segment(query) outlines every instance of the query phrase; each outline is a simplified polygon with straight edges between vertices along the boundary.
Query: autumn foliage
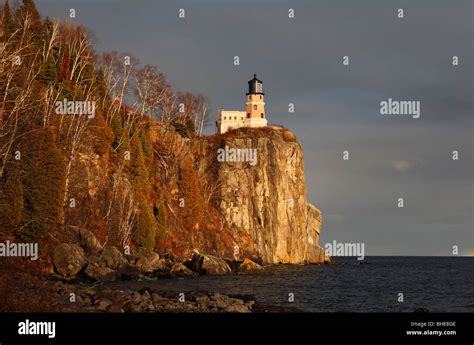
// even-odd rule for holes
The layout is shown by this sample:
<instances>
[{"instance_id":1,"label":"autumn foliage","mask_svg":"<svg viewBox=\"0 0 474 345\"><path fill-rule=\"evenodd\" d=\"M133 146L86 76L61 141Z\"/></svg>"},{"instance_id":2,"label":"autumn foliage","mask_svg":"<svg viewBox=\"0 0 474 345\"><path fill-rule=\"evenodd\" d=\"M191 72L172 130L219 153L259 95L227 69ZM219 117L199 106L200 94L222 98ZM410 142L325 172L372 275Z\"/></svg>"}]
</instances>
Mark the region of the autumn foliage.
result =
<instances>
[{"instance_id":1,"label":"autumn foliage","mask_svg":"<svg viewBox=\"0 0 474 345\"><path fill-rule=\"evenodd\" d=\"M158 68L151 65L141 66L139 60L129 54L115 52L95 53L88 30L71 22L52 21L48 18L42 19L32 0L23 0L22 4L13 5L7 0L4 5L0 39L3 50L0 71L0 210L0 235L28 241L32 240L59 241L65 240L64 228L68 225L82 226L94 232L100 241L122 246L155 248L188 255L193 247L214 248L218 237L229 238L216 210L211 204L204 176L198 171L189 148L200 139L210 114L208 100L200 95L175 91ZM57 101L92 102L95 106L94 114L66 114L57 111Z\"/></svg>"}]
</instances>

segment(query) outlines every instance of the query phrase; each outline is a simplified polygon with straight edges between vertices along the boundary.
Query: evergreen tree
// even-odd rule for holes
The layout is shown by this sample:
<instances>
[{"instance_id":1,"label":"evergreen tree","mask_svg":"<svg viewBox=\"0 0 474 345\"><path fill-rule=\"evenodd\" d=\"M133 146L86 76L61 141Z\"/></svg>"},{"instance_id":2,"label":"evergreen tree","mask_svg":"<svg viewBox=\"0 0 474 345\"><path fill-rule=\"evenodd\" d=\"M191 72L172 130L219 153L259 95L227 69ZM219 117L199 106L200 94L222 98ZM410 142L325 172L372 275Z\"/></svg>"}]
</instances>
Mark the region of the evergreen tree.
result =
<instances>
[{"instance_id":1,"label":"evergreen tree","mask_svg":"<svg viewBox=\"0 0 474 345\"><path fill-rule=\"evenodd\" d=\"M66 161L63 151L56 145L56 138L54 129L50 128L45 128L33 131L23 137L21 166L22 170L22 179L24 199L24 207L22 211L22 224L21 229L17 233L22 240L29 241L33 241L50 231L57 229L62 223L64 219L63 205L65 189L66 173Z\"/></svg>"},{"instance_id":2,"label":"evergreen tree","mask_svg":"<svg viewBox=\"0 0 474 345\"><path fill-rule=\"evenodd\" d=\"M45 84L55 84L57 81L57 68L52 56L49 56L47 60L42 64L41 79Z\"/></svg>"},{"instance_id":3,"label":"evergreen tree","mask_svg":"<svg viewBox=\"0 0 474 345\"><path fill-rule=\"evenodd\" d=\"M141 143L137 134L133 136L131 148L131 172L133 180L133 184L135 192L135 196L139 204L139 212L136 227L136 240L138 245L143 246L150 249L154 247L155 243L155 232L156 225L149 206L148 203L149 190L148 181L148 172L145 166L144 157Z\"/></svg>"},{"instance_id":4,"label":"evergreen tree","mask_svg":"<svg viewBox=\"0 0 474 345\"><path fill-rule=\"evenodd\" d=\"M204 208L205 202L200 182L192 163L191 159L185 159L180 165L178 183L179 192L180 198L184 198L184 207L179 209L182 214L185 225L190 229L198 228L201 221L202 221L204 214Z\"/></svg>"},{"instance_id":5,"label":"evergreen tree","mask_svg":"<svg viewBox=\"0 0 474 345\"><path fill-rule=\"evenodd\" d=\"M105 80L105 76L104 71L101 66L96 74L97 93L101 101L107 101L106 99L108 94L107 89L107 84Z\"/></svg>"},{"instance_id":6,"label":"evergreen tree","mask_svg":"<svg viewBox=\"0 0 474 345\"><path fill-rule=\"evenodd\" d=\"M47 16L42 26L42 35L43 41L48 42L50 41L51 37L53 32L54 24L49 17L50 16Z\"/></svg>"},{"instance_id":7,"label":"evergreen tree","mask_svg":"<svg viewBox=\"0 0 474 345\"><path fill-rule=\"evenodd\" d=\"M0 188L0 231L9 232L13 230L16 230L19 225L21 218L21 213L23 206L23 187L21 179L20 163L14 160L13 163L9 165L7 172L4 177L3 181L4 181L2 188Z\"/></svg>"},{"instance_id":8,"label":"evergreen tree","mask_svg":"<svg viewBox=\"0 0 474 345\"><path fill-rule=\"evenodd\" d=\"M168 216L167 211L165 205L163 201L160 201L159 203L154 206L154 210L153 211L156 222L157 227L156 234L156 238L160 240L161 239L163 239L164 235L165 235L168 223Z\"/></svg>"},{"instance_id":9,"label":"evergreen tree","mask_svg":"<svg viewBox=\"0 0 474 345\"><path fill-rule=\"evenodd\" d=\"M36 33L40 33L42 25L41 21L41 17L39 13L33 0L23 0L23 4L21 8L21 12L26 15L27 13L31 18L31 25L30 30L32 30L36 32Z\"/></svg>"},{"instance_id":10,"label":"evergreen tree","mask_svg":"<svg viewBox=\"0 0 474 345\"><path fill-rule=\"evenodd\" d=\"M146 202L142 201L139 206L138 217L136 227L136 241L138 245L144 247L148 249L153 249L155 244L155 226L153 218L149 208Z\"/></svg>"},{"instance_id":11,"label":"evergreen tree","mask_svg":"<svg viewBox=\"0 0 474 345\"><path fill-rule=\"evenodd\" d=\"M150 166L153 159L153 146L151 140L150 126L148 125L143 129L141 130L139 136L143 152L145 166L148 168Z\"/></svg>"},{"instance_id":12,"label":"evergreen tree","mask_svg":"<svg viewBox=\"0 0 474 345\"><path fill-rule=\"evenodd\" d=\"M2 22L2 26L4 33L4 39L7 40L9 39L11 35L15 32L16 28L16 24L12 16L9 3L9 0L6 0L5 2L3 18Z\"/></svg>"},{"instance_id":13,"label":"evergreen tree","mask_svg":"<svg viewBox=\"0 0 474 345\"><path fill-rule=\"evenodd\" d=\"M142 146L138 135L134 135L131 145L131 171L134 181L134 186L135 190L139 192L144 194L144 196L148 196L148 184L147 186L148 178L148 173L147 169L145 165L145 161Z\"/></svg>"}]
</instances>

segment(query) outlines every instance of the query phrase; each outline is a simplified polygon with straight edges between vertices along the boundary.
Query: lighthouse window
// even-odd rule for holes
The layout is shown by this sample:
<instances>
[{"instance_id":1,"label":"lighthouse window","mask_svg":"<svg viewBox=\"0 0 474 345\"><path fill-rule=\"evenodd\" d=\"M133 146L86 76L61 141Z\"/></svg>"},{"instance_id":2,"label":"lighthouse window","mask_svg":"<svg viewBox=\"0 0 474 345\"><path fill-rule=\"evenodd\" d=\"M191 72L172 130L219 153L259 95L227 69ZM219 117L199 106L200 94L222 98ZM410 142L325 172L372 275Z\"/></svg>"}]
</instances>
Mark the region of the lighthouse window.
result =
<instances>
[{"instance_id":1,"label":"lighthouse window","mask_svg":"<svg viewBox=\"0 0 474 345\"><path fill-rule=\"evenodd\" d=\"M261 118L264 118L264 114L262 112L261 114Z\"/></svg>"},{"instance_id":2,"label":"lighthouse window","mask_svg":"<svg viewBox=\"0 0 474 345\"><path fill-rule=\"evenodd\" d=\"M257 105L254 105L254 110L257 110Z\"/></svg>"},{"instance_id":3,"label":"lighthouse window","mask_svg":"<svg viewBox=\"0 0 474 345\"><path fill-rule=\"evenodd\" d=\"M258 83L257 84L257 92L262 92L262 84Z\"/></svg>"},{"instance_id":4,"label":"lighthouse window","mask_svg":"<svg viewBox=\"0 0 474 345\"><path fill-rule=\"evenodd\" d=\"M226 120L226 116L224 116L224 120Z\"/></svg>"},{"instance_id":5,"label":"lighthouse window","mask_svg":"<svg viewBox=\"0 0 474 345\"><path fill-rule=\"evenodd\" d=\"M262 96L260 94L260 99L262 99Z\"/></svg>"}]
</instances>

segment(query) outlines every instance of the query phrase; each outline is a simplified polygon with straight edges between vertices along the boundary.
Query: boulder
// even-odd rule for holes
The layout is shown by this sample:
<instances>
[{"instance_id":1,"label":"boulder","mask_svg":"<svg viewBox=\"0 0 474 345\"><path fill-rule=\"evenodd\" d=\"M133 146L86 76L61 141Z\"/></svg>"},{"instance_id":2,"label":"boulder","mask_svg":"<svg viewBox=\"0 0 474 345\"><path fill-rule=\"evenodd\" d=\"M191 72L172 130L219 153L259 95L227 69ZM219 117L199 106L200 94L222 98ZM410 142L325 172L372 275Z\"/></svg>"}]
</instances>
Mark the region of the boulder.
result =
<instances>
[{"instance_id":1,"label":"boulder","mask_svg":"<svg viewBox=\"0 0 474 345\"><path fill-rule=\"evenodd\" d=\"M56 271L60 275L65 278L71 278L75 276L84 266L86 262L86 258L83 250L79 245L63 243L53 248L52 262Z\"/></svg>"},{"instance_id":2,"label":"boulder","mask_svg":"<svg viewBox=\"0 0 474 345\"><path fill-rule=\"evenodd\" d=\"M192 270L200 274L216 275L220 275L227 274L231 273L231 269L224 259L223 259L210 255L201 254L195 251L192 256L190 262L188 263Z\"/></svg>"},{"instance_id":3,"label":"boulder","mask_svg":"<svg viewBox=\"0 0 474 345\"><path fill-rule=\"evenodd\" d=\"M84 272L87 277L96 281L110 281L115 279L115 274L114 270L110 269L110 268L100 264L96 263L90 263L86 268Z\"/></svg>"},{"instance_id":4,"label":"boulder","mask_svg":"<svg viewBox=\"0 0 474 345\"><path fill-rule=\"evenodd\" d=\"M262 271L264 268L260 265L247 258L245 258L238 268L238 272L241 273L247 273L251 272Z\"/></svg>"},{"instance_id":5,"label":"boulder","mask_svg":"<svg viewBox=\"0 0 474 345\"><path fill-rule=\"evenodd\" d=\"M173 265L170 271L172 273L178 275L192 275L193 273L192 271L183 264L181 263L177 263Z\"/></svg>"},{"instance_id":6,"label":"boulder","mask_svg":"<svg viewBox=\"0 0 474 345\"><path fill-rule=\"evenodd\" d=\"M94 234L90 231L86 229L75 226L68 226L67 228L73 235L75 240L84 250L88 255L94 254L98 254L102 250L102 246Z\"/></svg>"},{"instance_id":7,"label":"boulder","mask_svg":"<svg viewBox=\"0 0 474 345\"><path fill-rule=\"evenodd\" d=\"M244 305L239 305L235 304L229 306L224 309L226 312L235 313L249 313L251 312L248 307Z\"/></svg>"},{"instance_id":8,"label":"boulder","mask_svg":"<svg viewBox=\"0 0 474 345\"><path fill-rule=\"evenodd\" d=\"M97 310L101 312L104 312L114 303L106 299L104 299L99 301L98 300L97 306Z\"/></svg>"},{"instance_id":9,"label":"boulder","mask_svg":"<svg viewBox=\"0 0 474 345\"><path fill-rule=\"evenodd\" d=\"M113 270L119 269L123 267L128 263L122 254L116 247L108 245L106 245L103 250L100 257L101 261L103 262L105 266Z\"/></svg>"},{"instance_id":10,"label":"boulder","mask_svg":"<svg viewBox=\"0 0 474 345\"><path fill-rule=\"evenodd\" d=\"M141 249L138 253L136 262L135 264L139 271L143 273L151 273L157 270L162 270L166 268L166 264L165 260L160 260L159 255L155 252L151 250Z\"/></svg>"},{"instance_id":11,"label":"boulder","mask_svg":"<svg viewBox=\"0 0 474 345\"><path fill-rule=\"evenodd\" d=\"M140 272L137 267L128 265L124 267L117 270L116 275L122 280L128 281L137 280L140 278Z\"/></svg>"}]
</instances>

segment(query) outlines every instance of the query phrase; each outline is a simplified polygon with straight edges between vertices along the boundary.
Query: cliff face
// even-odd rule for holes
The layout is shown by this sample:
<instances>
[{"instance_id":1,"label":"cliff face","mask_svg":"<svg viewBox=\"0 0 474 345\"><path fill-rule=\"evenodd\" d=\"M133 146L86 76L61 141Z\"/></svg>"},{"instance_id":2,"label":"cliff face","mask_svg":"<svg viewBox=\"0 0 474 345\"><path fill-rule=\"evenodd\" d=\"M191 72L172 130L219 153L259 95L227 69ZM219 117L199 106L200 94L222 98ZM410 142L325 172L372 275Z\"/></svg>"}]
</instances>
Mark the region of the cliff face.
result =
<instances>
[{"instance_id":1,"label":"cliff face","mask_svg":"<svg viewBox=\"0 0 474 345\"><path fill-rule=\"evenodd\" d=\"M303 149L292 133L282 129L242 129L217 136L198 138L182 138L174 129L155 123L151 135L155 155L149 166L149 178L150 192L147 198L147 204L154 217L151 224L156 237L155 248L165 250L182 259L188 259L194 250L222 257L251 258L267 263L324 263L324 252L318 244L322 218L321 213L316 207L307 203L305 182ZM136 203L133 186L133 175L128 166L121 166L117 160L107 153L98 154L88 145L84 145L73 168L71 192L77 199L78 207L66 209L68 224L88 228L102 241L121 247L125 244L127 225L130 220L128 216ZM218 153L224 148L228 151L235 149L250 150L250 161L241 161L231 154L222 156ZM130 227L130 242L134 246L134 229Z\"/></svg>"},{"instance_id":2,"label":"cliff face","mask_svg":"<svg viewBox=\"0 0 474 345\"><path fill-rule=\"evenodd\" d=\"M226 221L237 244L236 256L256 257L267 263L322 263L324 259L318 243L321 220L321 212L307 203L305 182L303 149L290 132L276 129L259 130L255 129L246 129L224 137L220 143L219 148L227 147L229 152L233 149L253 149L257 159L253 162L220 162L216 164L217 171L215 175L219 185L216 206Z\"/></svg>"}]
</instances>

